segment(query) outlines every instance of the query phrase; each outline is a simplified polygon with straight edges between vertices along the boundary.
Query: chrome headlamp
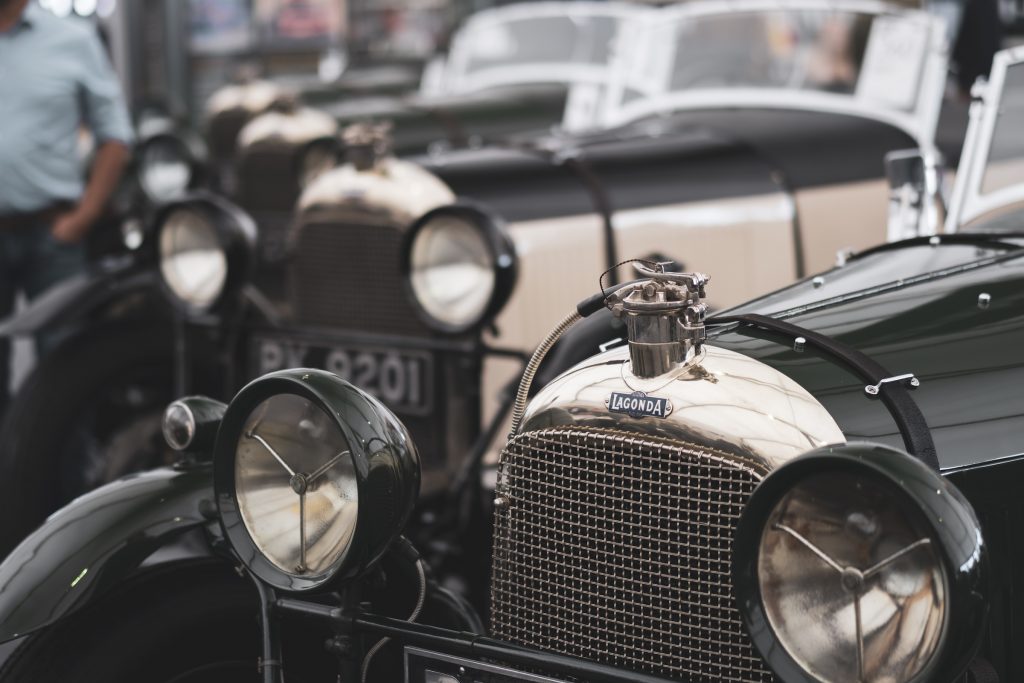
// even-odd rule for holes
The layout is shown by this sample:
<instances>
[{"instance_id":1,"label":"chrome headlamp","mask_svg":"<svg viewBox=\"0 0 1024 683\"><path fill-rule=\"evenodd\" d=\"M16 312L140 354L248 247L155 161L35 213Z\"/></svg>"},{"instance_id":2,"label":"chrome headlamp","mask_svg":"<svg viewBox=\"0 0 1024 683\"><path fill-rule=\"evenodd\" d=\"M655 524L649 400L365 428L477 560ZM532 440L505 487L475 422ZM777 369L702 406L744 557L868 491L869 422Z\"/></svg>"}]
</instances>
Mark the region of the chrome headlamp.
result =
<instances>
[{"instance_id":1,"label":"chrome headlamp","mask_svg":"<svg viewBox=\"0 0 1024 683\"><path fill-rule=\"evenodd\" d=\"M199 196L166 205L158 215L156 223L157 249L162 280L172 302L189 314L206 313L224 304L235 290L249 279L256 236L255 224L247 214L224 200L210 196Z\"/></svg>"},{"instance_id":2,"label":"chrome headlamp","mask_svg":"<svg viewBox=\"0 0 1024 683\"><path fill-rule=\"evenodd\" d=\"M771 473L752 495L737 531L734 552L734 586L750 637L768 665L783 683L890 681L904 683L930 681L939 673L949 678L966 667L978 647L985 617L985 547L974 511L958 490L934 471L899 450L869 444L851 444L820 449L790 462Z\"/></svg>"},{"instance_id":3,"label":"chrome headlamp","mask_svg":"<svg viewBox=\"0 0 1024 683\"><path fill-rule=\"evenodd\" d=\"M175 451L207 452L213 448L217 430L227 405L204 396L190 396L172 402L165 411L162 422L162 430L166 443Z\"/></svg>"},{"instance_id":4,"label":"chrome headlamp","mask_svg":"<svg viewBox=\"0 0 1024 683\"><path fill-rule=\"evenodd\" d=\"M214 454L215 491L224 531L240 560L260 579L282 590L303 591L318 589L336 580L356 576L376 561L401 531L417 500L420 472L418 454L409 435L397 418L375 399L332 374L320 370L301 369L276 372L250 383L233 399L221 423Z\"/></svg>"},{"instance_id":5,"label":"chrome headlamp","mask_svg":"<svg viewBox=\"0 0 1024 683\"><path fill-rule=\"evenodd\" d=\"M162 133L153 136L142 143L137 152L137 169L139 185L148 199L155 203L162 203L181 198L194 184L197 173L197 162L187 143L182 139L170 133Z\"/></svg>"},{"instance_id":6,"label":"chrome headlamp","mask_svg":"<svg viewBox=\"0 0 1024 683\"><path fill-rule=\"evenodd\" d=\"M517 263L513 245L500 220L475 205L454 204L432 210L416 221L408 232L402 265L411 297L422 318L433 328L446 333L461 333L477 328L493 319L506 303L515 284Z\"/></svg>"}]
</instances>

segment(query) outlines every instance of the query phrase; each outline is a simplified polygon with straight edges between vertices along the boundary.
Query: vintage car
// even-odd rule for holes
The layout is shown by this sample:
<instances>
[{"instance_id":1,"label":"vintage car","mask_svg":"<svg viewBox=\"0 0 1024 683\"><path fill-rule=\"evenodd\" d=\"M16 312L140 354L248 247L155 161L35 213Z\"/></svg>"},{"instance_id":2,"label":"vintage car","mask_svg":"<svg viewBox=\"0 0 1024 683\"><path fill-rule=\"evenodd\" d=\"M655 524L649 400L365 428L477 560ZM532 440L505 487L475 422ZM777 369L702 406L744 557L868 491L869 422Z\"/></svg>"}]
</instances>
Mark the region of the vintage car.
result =
<instances>
[{"instance_id":1,"label":"vintage car","mask_svg":"<svg viewBox=\"0 0 1024 683\"><path fill-rule=\"evenodd\" d=\"M299 194L315 177L336 166L343 157L344 142L337 134L350 124L368 122L391 125L390 149L399 155L480 144L485 140L500 140L518 132L545 131L562 121L570 88L599 86L606 81L611 48L621 25L646 13L644 8L611 2L580 2L574 1L519 4L476 12L455 35L449 55L429 69L417 93L362 93L349 87L330 100L322 93L312 94L307 86L298 98L279 98L276 106L251 119L238 133L230 167L233 178L229 195L253 217L259 227L261 259L270 265L283 259L287 232Z\"/></svg>"},{"instance_id":2,"label":"vintage car","mask_svg":"<svg viewBox=\"0 0 1024 683\"><path fill-rule=\"evenodd\" d=\"M424 499L429 500L478 452L494 450L512 403L503 391L518 375L530 351L572 302L588 292L595 274L636 256L707 265L724 278L709 302L719 308L783 285L833 259L837 248L885 239L888 192L880 175L885 152L919 144L929 151L946 71L941 27L931 15L882 6L782 0L768 4L692 4L664 10L663 20L643 30L707 33L724 30L791 36L781 49L763 88L739 79L745 63L763 76L761 61L734 62L724 74L721 61L705 62L709 78L679 77L705 86L662 92L645 80L635 93L622 79L605 114L622 119L628 107L640 118L615 130L402 160L381 153L380 135L366 127L347 146L353 161L319 177L306 188L290 228L285 300L277 304L252 285L254 224L224 201L206 196L167 204L156 218L151 238L133 261L58 290L28 311L32 320L82 320L82 332L49 355L23 386L0 431L3 452L0 494L23 511L0 525L0 548L9 548L59 504L105 480L172 458L159 437L160 413L172 396L196 391L227 399L249 378L285 367L320 366L343 376L382 399L412 430L424 459ZM846 92L819 92L808 74L821 29L865 35L864 64L895 34L907 31L917 67L900 104L877 98L864 83L877 75L865 66ZM919 193L924 232L934 231L928 186ZM59 487L50 485L37 468L44 460L63 473ZM40 419L76 425L66 430L44 429Z\"/></svg>"},{"instance_id":3,"label":"vintage car","mask_svg":"<svg viewBox=\"0 0 1024 683\"><path fill-rule=\"evenodd\" d=\"M325 80L320 78L285 76L272 79L257 77L258 69L248 63L240 67L234 81L215 90L207 100L203 116L203 127L215 174L215 188L229 194L233 193L237 182L234 169L239 142L238 135L248 123L283 102L287 105L297 99L312 104L333 102L341 98L395 95L419 87L422 64L419 60L384 59L369 63L363 58L348 65L338 77Z\"/></svg>"},{"instance_id":4,"label":"vintage car","mask_svg":"<svg viewBox=\"0 0 1024 683\"><path fill-rule=\"evenodd\" d=\"M435 582L418 551L400 535L414 507L422 463L410 431L380 402L333 374L312 368L278 371L248 384L228 405L197 396L171 403L164 418L165 437L183 454L177 467L134 476L87 495L53 516L0 566L0 638L22 640L0 672L0 680L159 681L309 680L451 682L663 681L952 683L1021 680L1020 519L1022 365L1024 233L1012 231L1024 199L1019 127L1024 111L1024 49L999 54L989 86L979 90L948 231L868 249L824 273L720 314L708 316L709 277L644 266L635 281L604 288L571 308L534 353L516 392L513 423L495 486L490 608L486 633L471 608ZM528 401L531 384L547 352L561 345L588 347L610 317L621 321L627 343L566 368Z\"/></svg>"},{"instance_id":5,"label":"vintage car","mask_svg":"<svg viewBox=\"0 0 1024 683\"><path fill-rule=\"evenodd\" d=\"M394 151L401 156L452 146L459 147L502 139L510 134L546 130L563 122L567 100L577 88L603 88L608 80L608 68L630 24L652 13L644 6L614 2L547 1L514 4L482 10L470 16L455 34L448 54L429 68L418 91L399 97L340 101L324 108L343 125L364 121L388 121L394 125Z\"/></svg>"}]
</instances>

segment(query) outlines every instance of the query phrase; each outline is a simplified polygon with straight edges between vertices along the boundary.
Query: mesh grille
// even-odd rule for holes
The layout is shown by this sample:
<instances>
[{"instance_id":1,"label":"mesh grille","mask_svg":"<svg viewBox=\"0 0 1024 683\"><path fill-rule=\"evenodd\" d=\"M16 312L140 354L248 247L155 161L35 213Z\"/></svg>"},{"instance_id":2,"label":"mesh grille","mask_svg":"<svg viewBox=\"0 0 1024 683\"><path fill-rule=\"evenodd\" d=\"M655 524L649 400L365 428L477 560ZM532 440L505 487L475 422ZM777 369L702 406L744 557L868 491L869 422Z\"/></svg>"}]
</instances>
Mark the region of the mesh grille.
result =
<instances>
[{"instance_id":1,"label":"mesh grille","mask_svg":"<svg viewBox=\"0 0 1024 683\"><path fill-rule=\"evenodd\" d=\"M250 112L242 109L232 109L221 112L210 119L207 137L211 155L216 159L227 161L234 155L236 149L238 136L241 130L249 120L251 116Z\"/></svg>"},{"instance_id":2,"label":"mesh grille","mask_svg":"<svg viewBox=\"0 0 1024 683\"><path fill-rule=\"evenodd\" d=\"M246 150L240 154L240 158L237 164L238 186L238 203L249 212L275 211L280 212L291 212L297 203L300 193L295 165L296 148L288 145L269 145Z\"/></svg>"},{"instance_id":3,"label":"mesh grille","mask_svg":"<svg viewBox=\"0 0 1024 683\"><path fill-rule=\"evenodd\" d=\"M378 334L390 334L431 337L430 329L414 314L400 269L400 257L404 232L385 217L360 212L354 216L331 215L329 220L313 220L298 227L291 263L293 309L299 321L309 325L366 331Z\"/></svg>"},{"instance_id":4,"label":"mesh grille","mask_svg":"<svg viewBox=\"0 0 1024 683\"><path fill-rule=\"evenodd\" d=\"M771 682L771 678L744 632L731 588L731 547L734 528L751 493L766 472L741 458L679 442L658 440L618 431L584 428L558 428L521 434L510 442L504 453L499 493L511 502L496 513L491 625L496 638L637 671L693 681Z\"/></svg>"}]
</instances>

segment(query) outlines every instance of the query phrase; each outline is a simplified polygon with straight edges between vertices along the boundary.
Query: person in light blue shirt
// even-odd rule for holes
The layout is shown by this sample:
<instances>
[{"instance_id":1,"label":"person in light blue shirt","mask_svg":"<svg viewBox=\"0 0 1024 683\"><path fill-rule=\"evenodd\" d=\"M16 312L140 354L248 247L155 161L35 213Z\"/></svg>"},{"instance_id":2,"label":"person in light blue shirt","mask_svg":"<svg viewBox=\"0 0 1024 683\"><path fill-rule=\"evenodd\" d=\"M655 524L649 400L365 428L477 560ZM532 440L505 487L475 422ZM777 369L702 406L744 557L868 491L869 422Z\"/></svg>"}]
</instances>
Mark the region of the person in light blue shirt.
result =
<instances>
[{"instance_id":1,"label":"person in light blue shirt","mask_svg":"<svg viewBox=\"0 0 1024 683\"><path fill-rule=\"evenodd\" d=\"M118 183L128 156L133 131L119 84L94 27L78 20L58 18L29 0L0 0L0 318L10 314L19 291L32 299L57 282L85 269L84 239L104 209ZM96 140L96 151L87 178L79 149L81 130L88 129ZM0 344L0 398L7 392L10 353L6 341ZM39 338L36 345L45 351L48 338Z\"/></svg>"}]
</instances>

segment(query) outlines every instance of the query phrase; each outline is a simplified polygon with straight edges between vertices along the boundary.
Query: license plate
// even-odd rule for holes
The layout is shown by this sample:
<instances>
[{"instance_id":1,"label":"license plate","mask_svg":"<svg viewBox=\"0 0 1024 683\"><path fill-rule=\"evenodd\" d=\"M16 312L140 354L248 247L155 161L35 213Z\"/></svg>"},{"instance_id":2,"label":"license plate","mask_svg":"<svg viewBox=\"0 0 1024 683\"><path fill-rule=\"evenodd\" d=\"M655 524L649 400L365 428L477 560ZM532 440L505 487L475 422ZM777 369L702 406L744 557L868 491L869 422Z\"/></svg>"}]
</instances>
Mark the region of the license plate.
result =
<instances>
[{"instance_id":1,"label":"license plate","mask_svg":"<svg viewBox=\"0 0 1024 683\"><path fill-rule=\"evenodd\" d=\"M405 683L566 683L564 681L537 674L523 672L507 667L424 650L413 647L405 647Z\"/></svg>"},{"instance_id":2,"label":"license plate","mask_svg":"<svg viewBox=\"0 0 1024 683\"><path fill-rule=\"evenodd\" d=\"M428 352L402 349L356 347L330 341L274 336L256 336L253 342L252 363L256 376L287 368L306 367L320 368L331 372L361 388L382 401L397 412L412 415L423 415L429 413L432 407L433 362Z\"/></svg>"}]
</instances>

